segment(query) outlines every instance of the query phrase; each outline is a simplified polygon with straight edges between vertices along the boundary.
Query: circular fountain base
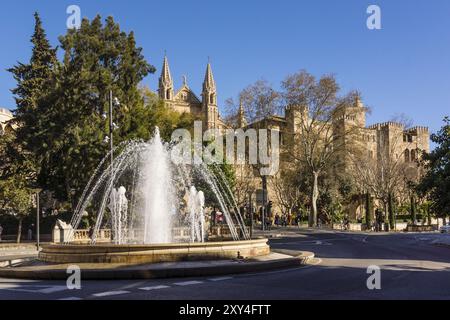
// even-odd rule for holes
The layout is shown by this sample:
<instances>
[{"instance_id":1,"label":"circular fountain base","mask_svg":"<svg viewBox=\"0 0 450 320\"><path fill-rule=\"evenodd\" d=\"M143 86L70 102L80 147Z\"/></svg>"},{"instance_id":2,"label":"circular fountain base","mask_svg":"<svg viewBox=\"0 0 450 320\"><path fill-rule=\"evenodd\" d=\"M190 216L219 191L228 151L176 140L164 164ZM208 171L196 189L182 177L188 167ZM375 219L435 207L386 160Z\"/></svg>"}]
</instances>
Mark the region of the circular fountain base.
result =
<instances>
[{"instance_id":1,"label":"circular fountain base","mask_svg":"<svg viewBox=\"0 0 450 320\"><path fill-rule=\"evenodd\" d=\"M255 240L218 242L194 243L180 243L145 245L119 245L109 244L87 245L51 245L43 246L42 250L39 254L39 260L50 263L107 263L130 264L142 264L166 262L205 260L214 260L258 257L270 254L270 249L267 239L259 239Z\"/></svg>"}]
</instances>

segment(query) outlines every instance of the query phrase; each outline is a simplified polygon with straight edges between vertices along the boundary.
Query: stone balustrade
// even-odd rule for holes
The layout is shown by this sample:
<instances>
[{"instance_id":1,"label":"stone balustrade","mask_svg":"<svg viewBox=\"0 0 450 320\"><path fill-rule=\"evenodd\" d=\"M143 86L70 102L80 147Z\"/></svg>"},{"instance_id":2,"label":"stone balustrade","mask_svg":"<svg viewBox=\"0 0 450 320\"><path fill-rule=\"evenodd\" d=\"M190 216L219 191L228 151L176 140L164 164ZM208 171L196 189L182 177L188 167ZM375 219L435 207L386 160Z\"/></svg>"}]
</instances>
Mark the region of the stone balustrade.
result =
<instances>
[{"instance_id":1,"label":"stone balustrade","mask_svg":"<svg viewBox=\"0 0 450 320\"><path fill-rule=\"evenodd\" d=\"M210 228L208 235L209 238L214 239L232 239L231 230L227 225L217 225ZM184 227L176 227L172 229L172 233L174 242L185 242L191 240L191 233L190 228ZM87 229L80 229L73 232L73 242L78 243L85 243L90 241L90 231ZM111 229L100 229L96 235L96 242L111 242L112 238ZM131 239L142 239L142 230L132 230L128 237ZM234 227L236 231L241 237L243 236L242 231L239 227ZM250 231L248 227L246 227L248 234ZM59 241L55 241L55 242L59 243Z\"/></svg>"}]
</instances>

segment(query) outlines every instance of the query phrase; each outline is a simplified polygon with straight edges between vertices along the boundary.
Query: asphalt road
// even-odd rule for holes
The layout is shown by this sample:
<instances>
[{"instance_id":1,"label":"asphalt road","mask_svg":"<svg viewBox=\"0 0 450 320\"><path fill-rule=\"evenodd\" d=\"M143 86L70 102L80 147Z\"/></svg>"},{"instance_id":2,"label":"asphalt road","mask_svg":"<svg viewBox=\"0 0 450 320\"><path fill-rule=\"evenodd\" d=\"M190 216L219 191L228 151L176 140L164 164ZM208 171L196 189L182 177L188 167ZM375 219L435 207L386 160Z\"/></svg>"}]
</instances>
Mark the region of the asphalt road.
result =
<instances>
[{"instance_id":1,"label":"asphalt road","mask_svg":"<svg viewBox=\"0 0 450 320\"><path fill-rule=\"evenodd\" d=\"M0 299L78 300L87 299L131 299L146 300L167 299L171 300L210 299L218 300L237 299L268 300L280 299L450 299L450 248L436 246L431 243L439 234L374 234L321 231L302 231L301 233L288 232L285 237L271 240L271 246L276 249L315 251L317 258L308 266L297 268L259 273L216 277L150 280L102 281L82 281L82 290L68 290L64 281L33 281L0 279ZM380 279L381 289L368 290L366 282L371 275L366 272L369 266L380 266Z\"/></svg>"}]
</instances>

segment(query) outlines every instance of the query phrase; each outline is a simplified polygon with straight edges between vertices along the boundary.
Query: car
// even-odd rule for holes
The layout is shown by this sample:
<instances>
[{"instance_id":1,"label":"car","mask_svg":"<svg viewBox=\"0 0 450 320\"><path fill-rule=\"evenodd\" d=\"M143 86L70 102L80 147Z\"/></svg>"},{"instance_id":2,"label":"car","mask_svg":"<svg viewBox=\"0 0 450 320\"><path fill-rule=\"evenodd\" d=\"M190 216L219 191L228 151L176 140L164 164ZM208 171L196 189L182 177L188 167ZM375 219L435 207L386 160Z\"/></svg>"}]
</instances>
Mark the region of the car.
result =
<instances>
[{"instance_id":1,"label":"car","mask_svg":"<svg viewBox=\"0 0 450 320\"><path fill-rule=\"evenodd\" d=\"M442 233L450 233L450 223L448 223L440 227L439 231Z\"/></svg>"}]
</instances>

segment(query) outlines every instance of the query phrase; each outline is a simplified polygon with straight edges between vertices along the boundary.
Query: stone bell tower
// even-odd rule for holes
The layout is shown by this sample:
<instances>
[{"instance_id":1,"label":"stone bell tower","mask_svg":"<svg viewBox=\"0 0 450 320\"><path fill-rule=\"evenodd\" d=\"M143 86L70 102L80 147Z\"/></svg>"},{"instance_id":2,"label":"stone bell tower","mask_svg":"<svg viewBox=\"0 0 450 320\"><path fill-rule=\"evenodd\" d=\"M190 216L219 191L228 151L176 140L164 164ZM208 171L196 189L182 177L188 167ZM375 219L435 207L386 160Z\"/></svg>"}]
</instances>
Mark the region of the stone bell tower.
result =
<instances>
[{"instance_id":1,"label":"stone bell tower","mask_svg":"<svg viewBox=\"0 0 450 320\"><path fill-rule=\"evenodd\" d=\"M167 56L165 56L164 59L161 75L159 79L159 85L158 94L160 98L166 102L173 101L174 97L174 90L173 79L172 79L168 61Z\"/></svg>"},{"instance_id":2,"label":"stone bell tower","mask_svg":"<svg viewBox=\"0 0 450 320\"><path fill-rule=\"evenodd\" d=\"M207 67L204 81L203 85L202 98L202 106L204 118L204 129L213 129L218 128L219 115L217 103L217 97L216 86L213 75L210 63L208 63Z\"/></svg>"}]
</instances>

